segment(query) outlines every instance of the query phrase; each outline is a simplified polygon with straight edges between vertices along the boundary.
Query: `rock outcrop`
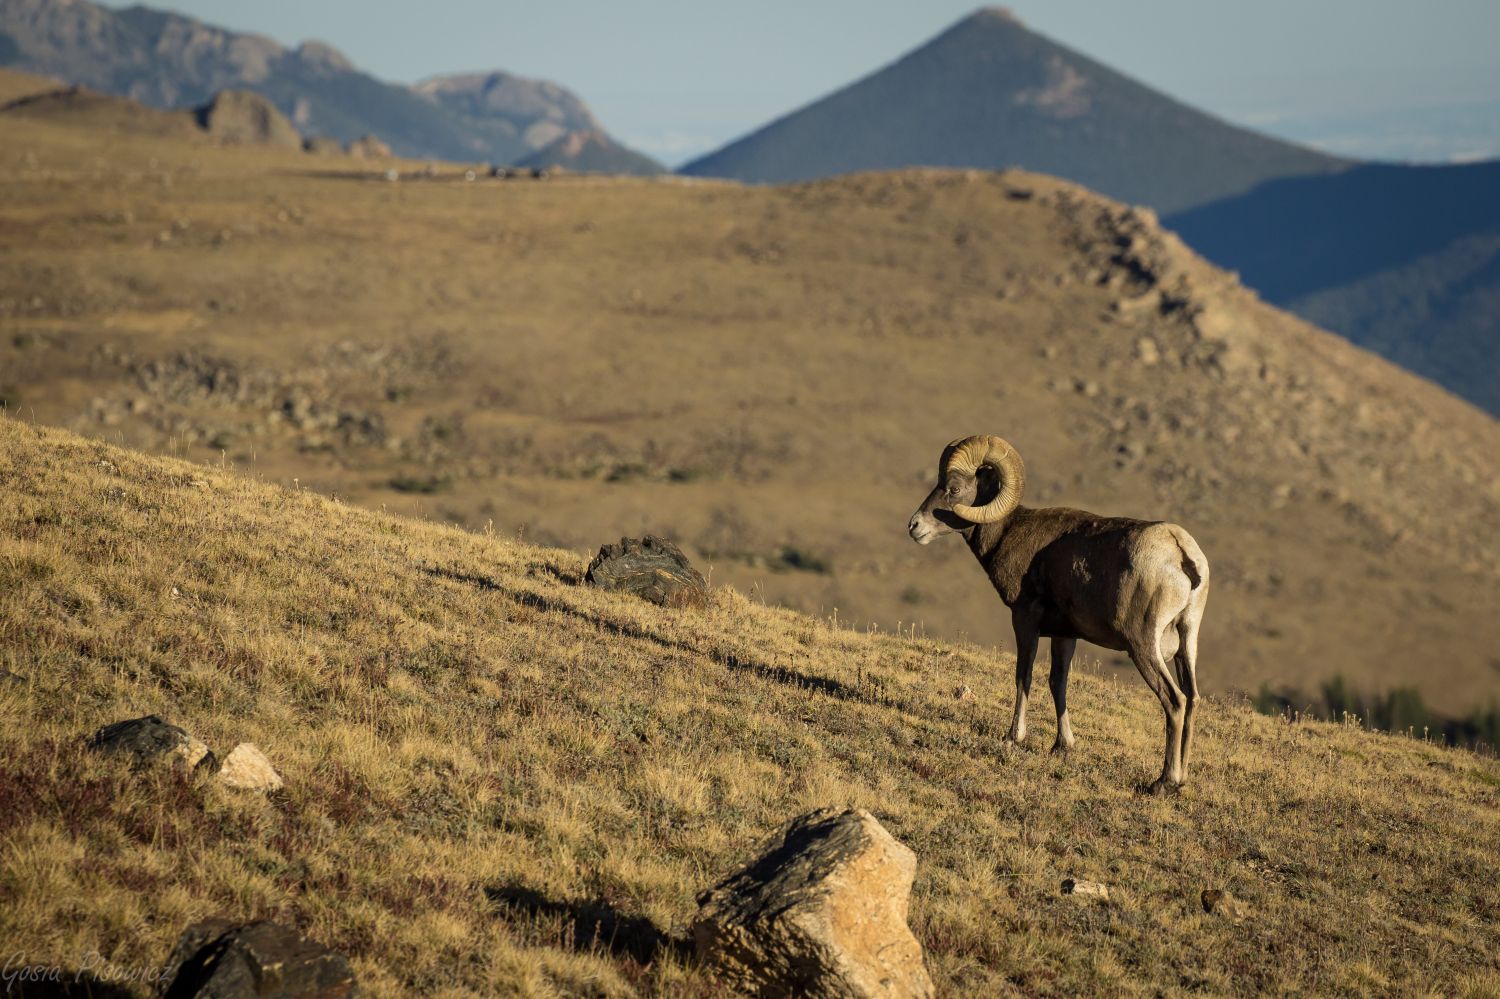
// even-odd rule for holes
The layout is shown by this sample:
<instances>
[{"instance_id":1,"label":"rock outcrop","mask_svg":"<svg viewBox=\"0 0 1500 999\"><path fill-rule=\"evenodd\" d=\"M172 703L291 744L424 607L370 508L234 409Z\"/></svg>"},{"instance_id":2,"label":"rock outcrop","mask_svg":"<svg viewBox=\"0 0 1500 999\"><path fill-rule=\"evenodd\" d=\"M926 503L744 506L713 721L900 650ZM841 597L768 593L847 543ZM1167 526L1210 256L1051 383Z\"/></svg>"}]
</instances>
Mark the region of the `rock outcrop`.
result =
<instances>
[{"instance_id":1,"label":"rock outcrop","mask_svg":"<svg viewBox=\"0 0 1500 999\"><path fill-rule=\"evenodd\" d=\"M1227 889L1204 889L1199 896L1204 912L1218 915L1235 923L1242 922L1248 914L1246 906Z\"/></svg>"},{"instance_id":2,"label":"rock outcrop","mask_svg":"<svg viewBox=\"0 0 1500 999\"><path fill-rule=\"evenodd\" d=\"M263 145L294 149L302 148L303 138L294 125L265 97L251 91L227 90L216 94L211 101L196 109L194 113L199 126L220 142L227 144Z\"/></svg>"},{"instance_id":3,"label":"rock outcrop","mask_svg":"<svg viewBox=\"0 0 1500 999\"><path fill-rule=\"evenodd\" d=\"M123 755L132 757L136 766L143 767L162 762L188 770L214 770L218 763L208 747L181 728L166 722L158 716L151 715L122 721L100 728L90 740L90 747L110 755Z\"/></svg>"},{"instance_id":4,"label":"rock outcrop","mask_svg":"<svg viewBox=\"0 0 1500 999\"><path fill-rule=\"evenodd\" d=\"M344 957L286 927L266 920L240 925L217 919L191 925L180 937L166 965L158 994L173 999L246 999L266 997L289 999L345 999L359 994L352 969Z\"/></svg>"},{"instance_id":5,"label":"rock outcrop","mask_svg":"<svg viewBox=\"0 0 1500 999\"><path fill-rule=\"evenodd\" d=\"M604 589L629 592L661 606L702 606L706 597L706 581L677 546L670 541L648 534L644 539L622 538L618 544L603 546L587 568L586 581Z\"/></svg>"},{"instance_id":6,"label":"rock outcrop","mask_svg":"<svg viewBox=\"0 0 1500 999\"><path fill-rule=\"evenodd\" d=\"M754 996L884 998L932 996L935 988L924 966L922 949L905 922L916 863L915 853L898 842L867 811L824 809L796 818L763 854L699 896L700 909L692 929L696 953L727 985Z\"/></svg>"},{"instance_id":7,"label":"rock outcrop","mask_svg":"<svg viewBox=\"0 0 1500 999\"><path fill-rule=\"evenodd\" d=\"M374 159L383 159L392 157L392 151L389 145L371 133L349 143L345 150L347 154L355 158Z\"/></svg>"}]
</instances>

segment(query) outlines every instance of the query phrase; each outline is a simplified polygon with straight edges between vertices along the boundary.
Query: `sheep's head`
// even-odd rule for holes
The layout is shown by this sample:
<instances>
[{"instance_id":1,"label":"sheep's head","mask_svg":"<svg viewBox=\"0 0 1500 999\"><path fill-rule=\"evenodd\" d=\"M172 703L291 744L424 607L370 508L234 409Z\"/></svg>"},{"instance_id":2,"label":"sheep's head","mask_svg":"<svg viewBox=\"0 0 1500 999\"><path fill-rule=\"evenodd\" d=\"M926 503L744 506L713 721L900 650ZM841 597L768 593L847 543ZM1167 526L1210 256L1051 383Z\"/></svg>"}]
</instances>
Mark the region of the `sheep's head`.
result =
<instances>
[{"instance_id":1,"label":"sheep's head","mask_svg":"<svg viewBox=\"0 0 1500 999\"><path fill-rule=\"evenodd\" d=\"M910 520L908 530L914 540L924 545L941 535L1003 520L1019 504L1025 480L1024 466L1018 453L1001 437L980 435L956 440L945 448L939 466L937 484Z\"/></svg>"}]
</instances>

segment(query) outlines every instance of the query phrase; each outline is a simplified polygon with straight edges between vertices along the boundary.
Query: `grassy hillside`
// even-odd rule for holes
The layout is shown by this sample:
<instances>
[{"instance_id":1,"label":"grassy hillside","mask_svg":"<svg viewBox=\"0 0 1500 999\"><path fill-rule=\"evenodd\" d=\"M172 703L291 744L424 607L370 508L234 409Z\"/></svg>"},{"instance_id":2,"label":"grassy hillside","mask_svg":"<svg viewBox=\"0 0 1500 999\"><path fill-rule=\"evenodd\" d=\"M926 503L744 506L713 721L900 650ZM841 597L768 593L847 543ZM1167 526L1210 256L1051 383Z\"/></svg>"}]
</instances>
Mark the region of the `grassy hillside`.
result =
<instances>
[{"instance_id":1,"label":"grassy hillside","mask_svg":"<svg viewBox=\"0 0 1500 999\"><path fill-rule=\"evenodd\" d=\"M64 84L53 78L8 70L0 70L0 104L5 104L31 96L56 90Z\"/></svg>"},{"instance_id":2,"label":"grassy hillside","mask_svg":"<svg viewBox=\"0 0 1500 999\"><path fill-rule=\"evenodd\" d=\"M1005 434L1028 460L1028 500L1180 521L1200 540L1215 569L1200 673L1209 690L1316 689L1337 674L1366 695L1415 686L1430 707L1459 718L1499 702L1500 424L1432 386L1260 302L1141 215L1060 181L1024 174L912 172L773 189L688 181L463 181L458 173L394 184L332 158L177 144L0 116L0 397L13 413L111 441L228 465L355 502L584 551L647 530L679 540L716 580L817 615L1009 646L1007 615L960 544L918 548L903 532L945 442L970 431ZM1124 657L1104 656L1102 665L1138 683Z\"/></svg>"},{"instance_id":3,"label":"grassy hillside","mask_svg":"<svg viewBox=\"0 0 1500 999\"><path fill-rule=\"evenodd\" d=\"M357 509L324 497L0 418L0 667L20 677L0 684L0 938L29 964L77 965L92 950L119 966L159 963L186 922L213 914L279 917L348 952L374 996L424 992L542 995L719 994L678 944L697 890L730 868L790 815L820 805L866 806L920 857L910 922L946 995L1389 993L1494 996L1500 988L1500 916L1493 881L1500 827L1500 763L1464 752L1324 723L1287 724L1220 697L1206 702L1192 783L1177 798L1145 798L1133 788L1154 773L1162 721L1144 684L1082 674L1071 702L1080 745L1068 759L1050 757L1045 704L1027 749L1003 748L1009 665L977 647L843 629L718 587L707 610L667 610L582 587L580 556ZM157 712L220 748L248 739L265 748L289 784L268 798L192 786L166 775L143 777L85 750L82 740L100 724ZM1242 926L1200 908L1203 888L1229 888L1249 909ZM1057 890L1070 875L1109 883L1109 902L1082 905Z\"/></svg>"}]
</instances>

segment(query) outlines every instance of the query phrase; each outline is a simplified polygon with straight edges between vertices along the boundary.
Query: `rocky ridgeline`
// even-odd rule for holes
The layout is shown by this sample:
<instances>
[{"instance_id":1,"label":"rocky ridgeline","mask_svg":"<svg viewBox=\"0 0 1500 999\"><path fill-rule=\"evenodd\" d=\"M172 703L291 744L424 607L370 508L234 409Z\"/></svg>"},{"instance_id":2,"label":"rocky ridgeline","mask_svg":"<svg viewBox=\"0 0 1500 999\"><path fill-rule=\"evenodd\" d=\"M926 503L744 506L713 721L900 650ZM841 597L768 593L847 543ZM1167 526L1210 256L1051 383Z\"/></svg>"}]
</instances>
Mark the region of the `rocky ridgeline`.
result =
<instances>
[{"instance_id":1,"label":"rocky ridgeline","mask_svg":"<svg viewBox=\"0 0 1500 999\"><path fill-rule=\"evenodd\" d=\"M1251 488L1274 510L1299 501L1332 506L1363 533L1371 549L1413 544L1428 551L1468 550L1470 543L1451 524L1500 519L1500 482L1465 460L1463 448L1435 446L1437 434L1465 433L1465 421L1443 426L1429 404L1460 405L1425 391L1393 391L1388 372L1372 357L1339 367L1307 363L1335 346L1337 338L1266 306L1233 275L1207 263L1159 223L1153 211L1120 205L1071 184L1026 177L1043 190L1027 195L1052 207L1067 228L1075 262L1058 280L1104 289L1112 296L1100 323L1115 330L1099 375L1052 378L1051 389L1094 399L1074 432L1086 437L1103 434L1118 466L1145 464L1162 499L1189 512L1206 492ZM1487 555L1474 551L1464 567L1470 571L1498 576L1492 547ZM1456 480L1474 485L1473 494L1437 497L1432 485ZM1463 518L1430 518L1423 513L1456 502L1468 508ZM1201 377L1218 384L1214 392L1201 391ZM1058 356L1054 347L1043 347L1043 357ZM1183 441L1203 450L1183 452Z\"/></svg>"},{"instance_id":2,"label":"rocky ridgeline","mask_svg":"<svg viewBox=\"0 0 1500 999\"><path fill-rule=\"evenodd\" d=\"M160 357L138 357L106 343L94 352L97 366L114 369L129 386L92 399L87 415L74 426L83 431L91 425L116 426L128 420L187 443L224 449L291 436L302 452L343 448L381 448L407 459L422 461L443 457L445 429L433 427L405 441L388 431L387 411L413 394L435 388L451 372L452 358L444 345L415 343L396 347L342 342L293 371L246 364L199 352L182 352Z\"/></svg>"}]
</instances>

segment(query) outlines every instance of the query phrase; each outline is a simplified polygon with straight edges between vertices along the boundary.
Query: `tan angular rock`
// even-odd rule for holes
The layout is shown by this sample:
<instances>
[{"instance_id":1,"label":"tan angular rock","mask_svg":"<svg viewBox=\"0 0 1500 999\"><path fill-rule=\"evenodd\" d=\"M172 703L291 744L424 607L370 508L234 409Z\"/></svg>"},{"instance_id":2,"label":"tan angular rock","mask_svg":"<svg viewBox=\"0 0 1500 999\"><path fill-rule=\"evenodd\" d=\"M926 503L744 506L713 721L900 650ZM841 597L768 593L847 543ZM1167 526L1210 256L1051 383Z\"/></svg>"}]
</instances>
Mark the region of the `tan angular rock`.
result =
<instances>
[{"instance_id":1,"label":"tan angular rock","mask_svg":"<svg viewBox=\"0 0 1500 999\"><path fill-rule=\"evenodd\" d=\"M392 151L390 146L371 133L349 143L345 150L348 155L358 158L371 159L383 159L392 157Z\"/></svg>"},{"instance_id":2,"label":"tan angular rock","mask_svg":"<svg viewBox=\"0 0 1500 999\"><path fill-rule=\"evenodd\" d=\"M1160 352L1155 340L1147 336L1143 336L1136 341L1136 357L1143 366L1154 366L1161 360Z\"/></svg>"},{"instance_id":3,"label":"tan angular rock","mask_svg":"<svg viewBox=\"0 0 1500 999\"><path fill-rule=\"evenodd\" d=\"M1105 884L1079 879L1069 878L1062 881L1061 890L1063 894L1082 899L1094 899L1107 900L1109 896L1109 889Z\"/></svg>"},{"instance_id":4,"label":"tan angular rock","mask_svg":"<svg viewBox=\"0 0 1500 999\"><path fill-rule=\"evenodd\" d=\"M908 900L917 862L913 851L896 841L868 811L823 809L798 818L755 859L699 896L700 909L692 929L698 959L713 969L723 983L748 994L766 997L798 996L861 999L933 996L935 988L924 966L922 949L907 925Z\"/></svg>"},{"instance_id":5,"label":"tan angular rock","mask_svg":"<svg viewBox=\"0 0 1500 999\"><path fill-rule=\"evenodd\" d=\"M201 766L206 768L212 765L212 754L208 746L189 734L184 744L175 751L177 758L183 767L189 771L196 770Z\"/></svg>"},{"instance_id":6,"label":"tan angular rock","mask_svg":"<svg viewBox=\"0 0 1500 999\"><path fill-rule=\"evenodd\" d=\"M281 788L284 782L266 757L253 743L240 743L225 757L218 773L219 780L231 787L255 790L273 790Z\"/></svg>"}]
</instances>

